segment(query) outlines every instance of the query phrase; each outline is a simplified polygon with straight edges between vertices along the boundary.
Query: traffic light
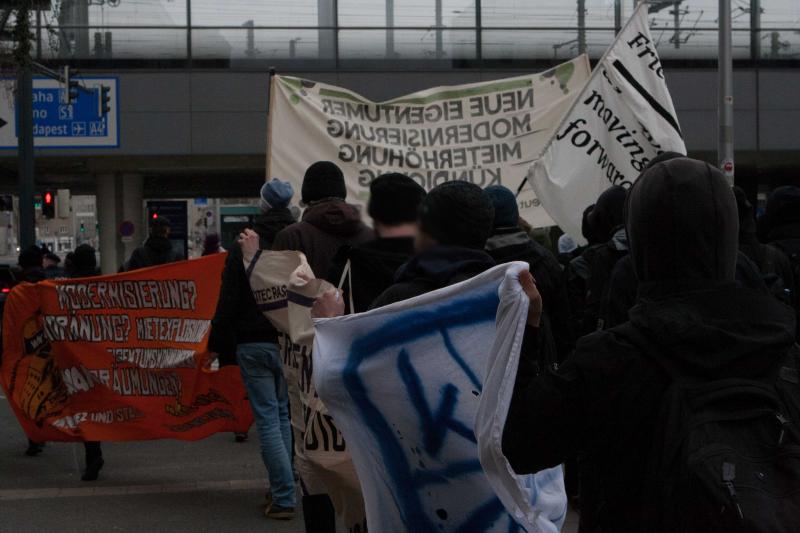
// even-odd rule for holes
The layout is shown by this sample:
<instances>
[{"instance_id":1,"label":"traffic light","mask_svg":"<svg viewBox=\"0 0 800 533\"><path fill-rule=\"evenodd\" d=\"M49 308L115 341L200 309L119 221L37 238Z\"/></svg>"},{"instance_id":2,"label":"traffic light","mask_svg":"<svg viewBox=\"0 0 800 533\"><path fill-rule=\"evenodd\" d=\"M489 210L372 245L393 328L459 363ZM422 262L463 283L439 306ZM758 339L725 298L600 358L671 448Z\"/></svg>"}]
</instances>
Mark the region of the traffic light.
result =
<instances>
[{"instance_id":1,"label":"traffic light","mask_svg":"<svg viewBox=\"0 0 800 533\"><path fill-rule=\"evenodd\" d=\"M156 220L160 217L159 216L157 212L153 212L152 215L152 220Z\"/></svg>"},{"instance_id":2,"label":"traffic light","mask_svg":"<svg viewBox=\"0 0 800 533\"><path fill-rule=\"evenodd\" d=\"M63 103L68 105L73 103L78 97L78 82L72 79L69 66L64 66L63 75L64 86Z\"/></svg>"},{"instance_id":3,"label":"traffic light","mask_svg":"<svg viewBox=\"0 0 800 533\"><path fill-rule=\"evenodd\" d=\"M101 84L99 91L98 112L100 117L107 115L111 111L110 100L110 87Z\"/></svg>"},{"instance_id":4,"label":"traffic light","mask_svg":"<svg viewBox=\"0 0 800 533\"><path fill-rule=\"evenodd\" d=\"M55 218L55 197L52 191L47 190L49 191L45 191L42 197L42 215L46 218L51 219Z\"/></svg>"}]
</instances>

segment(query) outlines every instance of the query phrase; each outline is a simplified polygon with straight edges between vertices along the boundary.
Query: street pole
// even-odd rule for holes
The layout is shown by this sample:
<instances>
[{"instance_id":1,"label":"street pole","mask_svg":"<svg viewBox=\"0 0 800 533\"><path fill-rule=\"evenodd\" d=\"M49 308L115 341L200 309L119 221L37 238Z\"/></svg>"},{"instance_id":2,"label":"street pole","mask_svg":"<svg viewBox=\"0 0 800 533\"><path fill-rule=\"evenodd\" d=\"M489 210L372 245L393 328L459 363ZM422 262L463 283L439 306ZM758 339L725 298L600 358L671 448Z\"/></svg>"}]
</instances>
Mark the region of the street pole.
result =
<instances>
[{"instance_id":1,"label":"street pole","mask_svg":"<svg viewBox=\"0 0 800 533\"><path fill-rule=\"evenodd\" d=\"M17 65L17 75L15 96L18 119L18 175L19 197L19 244L21 251L34 244L36 239L35 232L34 190L35 186L34 165L33 110L33 82L31 64L30 22L28 8L20 8L17 13L17 19L15 29L16 48L14 54L14 58Z\"/></svg>"},{"instance_id":2,"label":"street pole","mask_svg":"<svg viewBox=\"0 0 800 533\"><path fill-rule=\"evenodd\" d=\"M750 4L751 38L751 57L754 61L758 61L761 57L761 0L751 0Z\"/></svg>"},{"instance_id":3,"label":"street pole","mask_svg":"<svg viewBox=\"0 0 800 533\"><path fill-rule=\"evenodd\" d=\"M586 22L585 17L586 13L585 0L577 0L577 10L578 32L577 42L578 48L578 54L582 54L586 52Z\"/></svg>"},{"instance_id":4,"label":"street pole","mask_svg":"<svg viewBox=\"0 0 800 533\"><path fill-rule=\"evenodd\" d=\"M719 0L719 22L718 37L719 41L718 80L719 85L718 102L718 156L719 166L732 186L734 182L734 148L733 83L732 60L732 25L731 0Z\"/></svg>"},{"instance_id":5,"label":"street pole","mask_svg":"<svg viewBox=\"0 0 800 533\"><path fill-rule=\"evenodd\" d=\"M443 11L442 0L436 0L435 5L435 24L436 28L435 32L435 55L436 59L440 59L444 56L443 47L443 35L442 31L443 19Z\"/></svg>"}]
</instances>

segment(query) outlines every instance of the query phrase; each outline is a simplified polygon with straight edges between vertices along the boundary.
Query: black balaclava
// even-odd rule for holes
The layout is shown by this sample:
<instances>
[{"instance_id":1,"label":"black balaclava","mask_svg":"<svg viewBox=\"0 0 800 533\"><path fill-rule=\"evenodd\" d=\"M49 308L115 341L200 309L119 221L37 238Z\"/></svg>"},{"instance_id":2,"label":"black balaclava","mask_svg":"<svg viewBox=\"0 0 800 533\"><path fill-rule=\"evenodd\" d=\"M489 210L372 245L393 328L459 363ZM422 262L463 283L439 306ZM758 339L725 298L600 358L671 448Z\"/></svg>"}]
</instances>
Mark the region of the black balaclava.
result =
<instances>
[{"instance_id":1,"label":"black balaclava","mask_svg":"<svg viewBox=\"0 0 800 533\"><path fill-rule=\"evenodd\" d=\"M734 281L738 247L738 217L734 194L721 171L707 163L687 158L676 158L658 163L643 172L630 190L626 204L627 229L630 249L638 279L643 282L699 280Z\"/></svg>"},{"instance_id":2,"label":"black balaclava","mask_svg":"<svg viewBox=\"0 0 800 533\"><path fill-rule=\"evenodd\" d=\"M593 209L587 215L587 221L596 239L600 242L606 242L611 239L615 230L624 224L624 207L627 190L620 186L613 186L606 190L599 196Z\"/></svg>"}]
</instances>

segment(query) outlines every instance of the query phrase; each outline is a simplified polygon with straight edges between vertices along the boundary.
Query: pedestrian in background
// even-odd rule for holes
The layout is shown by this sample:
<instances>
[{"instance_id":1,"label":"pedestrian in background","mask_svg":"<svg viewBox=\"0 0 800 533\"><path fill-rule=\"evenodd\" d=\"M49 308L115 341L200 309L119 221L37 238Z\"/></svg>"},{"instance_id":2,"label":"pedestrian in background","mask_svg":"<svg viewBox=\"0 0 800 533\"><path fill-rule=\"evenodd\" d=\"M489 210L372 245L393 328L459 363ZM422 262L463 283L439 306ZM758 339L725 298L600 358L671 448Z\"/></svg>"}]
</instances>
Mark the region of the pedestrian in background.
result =
<instances>
[{"instance_id":1,"label":"pedestrian in background","mask_svg":"<svg viewBox=\"0 0 800 533\"><path fill-rule=\"evenodd\" d=\"M131 271L148 267L161 265L182 260L184 259L182 255L174 250L172 242L169 238L170 234L170 222L168 218L162 216L155 219L151 222L149 236L143 245L135 249L128 261L124 265L121 271Z\"/></svg>"},{"instance_id":2,"label":"pedestrian in background","mask_svg":"<svg viewBox=\"0 0 800 533\"><path fill-rule=\"evenodd\" d=\"M281 354L278 342L278 332L260 311L251 291L240 246L236 246L229 252L223 272L221 290L209 340L209 351L219 356L221 366L238 363L255 419L260 441L262 460L267 470L270 490L264 512L266 517L285 520L293 518L296 505L294 476L292 466L292 437L289 417L288 388L283 374ZM263 185L260 191L261 215L256 219L253 230L258 234L260 250L271 249L278 232L296 221L288 207L294 193L290 183L274 179Z\"/></svg>"},{"instance_id":3,"label":"pedestrian in background","mask_svg":"<svg viewBox=\"0 0 800 533\"><path fill-rule=\"evenodd\" d=\"M203 256L224 252L225 250L221 245L219 235L215 233L211 233L206 235L203 246L202 255Z\"/></svg>"}]
</instances>

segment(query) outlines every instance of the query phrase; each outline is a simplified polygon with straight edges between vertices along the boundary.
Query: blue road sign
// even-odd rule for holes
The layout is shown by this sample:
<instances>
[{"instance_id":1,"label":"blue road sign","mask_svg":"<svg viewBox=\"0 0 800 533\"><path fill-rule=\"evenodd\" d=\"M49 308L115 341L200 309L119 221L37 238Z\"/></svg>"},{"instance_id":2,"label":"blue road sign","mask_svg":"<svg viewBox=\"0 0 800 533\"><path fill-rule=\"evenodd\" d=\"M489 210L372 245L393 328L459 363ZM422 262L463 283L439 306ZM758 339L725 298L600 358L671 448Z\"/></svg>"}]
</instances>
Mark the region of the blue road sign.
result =
<instances>
[{"instance_id":1,"label":"blue road sign","mask_svg":"<svg viewBox=\"0 0 800 533\"><path fill-rule=\"evenodd\" d=\"M118 79L114 77L79 77L74 79L80 86L71 102L66 102L66 94L64 86L57 81L45 78L34 78L33 94L34 144L36 148L82 148L119 147L119 96ZM12 90L0 97L0 148L16 148L18 125L16 109ZM103 101L103 87L107 88L108 102Z\"/></svg>"}]
</instances>

